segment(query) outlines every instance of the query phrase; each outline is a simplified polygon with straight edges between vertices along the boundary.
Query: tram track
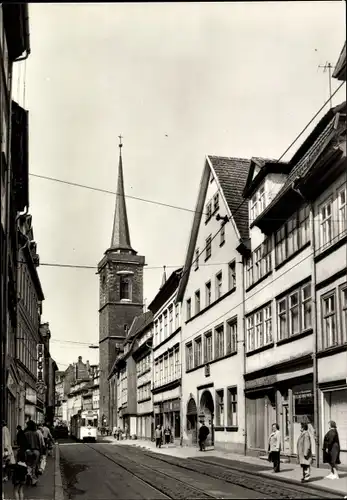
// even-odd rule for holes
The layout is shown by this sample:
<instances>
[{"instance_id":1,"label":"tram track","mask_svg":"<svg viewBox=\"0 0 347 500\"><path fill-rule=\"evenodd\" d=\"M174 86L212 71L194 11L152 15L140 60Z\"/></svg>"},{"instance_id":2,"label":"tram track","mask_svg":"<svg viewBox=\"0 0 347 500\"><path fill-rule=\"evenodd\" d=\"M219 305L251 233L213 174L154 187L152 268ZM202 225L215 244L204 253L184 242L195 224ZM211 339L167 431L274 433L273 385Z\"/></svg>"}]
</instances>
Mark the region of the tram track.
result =
<instances>
[{"instance_id":1,"label":"tram track","mask_svg":"<svg viewBox=\"0 0 347 500\"><path fill-rule=\"evenodd\" d=\"M83 444L92 449L104 457L118 465L138 479L145 483L168 498L176 500L195 500L232 498L236 495L221 494L215 495L184 481L179 477L180 472L173 469L171 464L152 456L147 456L146 463L140 463L136 458L126 453L115 451L114 446L111 453L101 450L99 446ZM262 499L270 497L262 495Z\"/></svg>"}]
</instances>

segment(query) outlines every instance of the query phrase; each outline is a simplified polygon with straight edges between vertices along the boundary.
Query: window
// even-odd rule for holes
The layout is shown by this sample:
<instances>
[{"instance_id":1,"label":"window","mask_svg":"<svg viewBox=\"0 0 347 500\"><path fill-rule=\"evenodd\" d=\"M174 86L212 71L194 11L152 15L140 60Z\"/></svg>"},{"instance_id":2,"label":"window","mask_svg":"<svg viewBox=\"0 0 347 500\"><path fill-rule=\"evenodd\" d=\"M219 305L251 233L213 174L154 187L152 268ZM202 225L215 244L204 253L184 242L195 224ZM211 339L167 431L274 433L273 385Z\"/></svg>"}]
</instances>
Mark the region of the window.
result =
<instances>
[{"instance_id":1,"label":"window","mask_svg":"<svg viewBox=\"0 0 347 500\"><path fill-rule=\"evenodd\" d=\"M215 357L216 359L224 356L224 326L223 324L215 328Z\"/></svg>"},{"instance_id":2,"label":"window","mask_svg":"<svg viewBox=\"0 0 347 500\"><path fill-rule=\"evenodd\" d=\"M120 300L130 300L131 298L131 282L129 277L127 276L120 276Z\"/></svg>"},{"instance_id":3,"label":"window","mask_svg":"<svg viewBox=\"0 0 347 500\"><path fill-rule=\"evenodd\" d=\"M281 340L290 337L307 330L312 327L312 312L311 289L311 284L306 284L292 292L286 297L281 298L277 303L278 329L278 340Z\"/></svg>"},{"instance_id":4,"label":"window","mask_svg":"<svg viewBox=\"0 0 347 500\"><path fill-rule=\"evenodd\" d=\"M219 208L219 193L216 193L213 198L213 211L216 212Z\"/></svg>"},{"instance_id":5,"label":"window","mask_svg":"<svg viewBox=\"0 0 347 500\"><path fill-rule=\"evenodd\" d=\"M236 262L234 261L228 264L228 289L231 290L235 288L236 288Z\"/></svg>"},{"instance_id":6,"label":"window","mask_svg":"<svg viewBox=\"0 0 347 500\"><path fill-rule=\"evenodd\" d=\"M204 349L204 354L205 358L204 359L205 363L208 363L212 361L212 332L209 332L205 334L205 339L204 337L205 342Z\"/></svg>"},{"instance_id":7,"label":"window","mask_svg":"<svg viewBox=\"0 0 347 500\"><path fill-rule=\"evenodd\" d=\"M174 329L173 324L173 307L172 304L169 308L169 335L173 333Z\"/></svg>"},{"instance_id":8,"label":"window","mask_svg":"<svg viewBox=\"0 0 347 500\"><path fill-rule=\"evenodd\" d=\"M339 234L343 233L347 231L347 210L346 199L347 189L345 185L340 191L338 194L338 214L339 230Z\"/></svg>"},{"instance_id":9,"label":"window","mask_svg":"<svg viewBox=\"0 0 347 500\"><path fill-rule=\"evenodd\" d=\"M200 290L197 290L195 293L195 314L198 314L200 311Z\"/></svg>"},{"instance_id":10,"label":"window","mask_svg":"<svg viewBox=\"0 0 347 500\"><path fill-rule=\"evenodd\" d=\"M264 210L266 205L265 190L265 186L262 186L253 196L251 199L250 204L250 223L252 224L257 217Z\"/></svg>"},{"instance_id":11,"label":"window","mask_svg":"<svg viewBox=\"0 0 347 500\"><path fill-rule=\"evenodd\" d=\"M238 425L237 420L237 389L238 388L234 387L232 388L228 388L228 411L227 416L228 426L235 427Z\"/></svg>"},{"instance_id":12,"label":"window","mask_svg":"<svg viewBox=\"0 0 347 500\"><path fill-rule=\"evenodd\" d=\"M337 314L336 305L336 294L335 292L327 296L322 299L323 319L323 348L327 348L333 346L337 344L336 318Z\"/></svg>"},{"instance_id":13,"label":"window","mask_svg":"<svg viewBox=\"0 0 347 500\"><path fill-rule=\"evenodd\" d=\"M167 337L168 329L168 314L166 310L163 315L164 321L164 339L168 338Z\"/></svg>"},{"instance_id":14,"label":"window","mask_svg":"<svg viewBox=\"0 0 347 500\"><path fill-rule=\"evenodd\" d=\"M321 246L330 245L332 238L332 202L330 199L326 204L322 206L320 211L321 221Z\"/></svg>"},{"instance_id":15,"label":"window","mask_svg":"<svg viewBox=\"0 0 347 500\"><path fill-rule=\"evenodd\" d=\"M207 223L210 219L212 215L212 202L208 202L210 203L207 203L206 208L206 221Z\"/></svg>"},{"instance_id":16,"label":"window","mask_svg":"<svg viewBox=\"0 0 347 500\"><path fill-rule=\"evenodd\" d=\"M340 289L341 309L341 323L342 343L343 343L347 342L347 285L344 285L344 287Z\"/></svg>"},{"instance_id":17,"label":"window","mask_svg":"<svg viewBox=\"0 0 347 500\"><path fill-rule=\"evenodd\" d=\"M200 335L198 338L194 340L194 366L196 367L201 365L202 363L202 340Z\"/></svg>"},{"instance_id":18,"label":"window","mask_svg":"<svg viewBox=\"0 0 347 500\"><path fill-rule=\"evenodd\" d=\"M299 211L295 212L275 234L275 251L276 265L278 265L284 261L307 244L309 241L309 207L305 205Z\"/></svg>"},{"instance_id":19,"label":"window","mask_svg":"<svg viewBox=\"0 0 347 500\"><path fill-rule=\"evenodd\" d=\"M211 234L206 240L206 256L205 260L209 259L211 257L211 253L212 239Z\"/></svg>"},{"instance_id":20,"label":"window","mask_svg":"<svg viewBox=\"0 0 347 500\"><path fill-rule=\"evenodd\" d=\"M265 187L263 186L259 189L258 198L258 212L260 215L265 208Z\"/></svg>"},{"instance_id":21,"label":"window","mask_svg":"<svg viewBox=\"0 0 347 500\"><path fill-rule=\"evenodd\" d=\"M256 248L247 262L246 269L246 284L247 288L259 280L271 271L272 267L271 260L271 238L267 238L260 246Z\"/></svg>"},{"instance_id":22,"label":"window","mask_svg":"<svg viewBox=\"0 0 347 500\"><path fill-rule=\"evenodd\" d=\"M251 198L250 207L250 222L253 223L253 222L256 218L258 214L257 207L257 194L256 194Z\"/></svg>"},{"instance_id":23,"label":"window","mask_svg":"<svg viewBox=\"0 0 347 500\"><path fill-rule=\"evenodd\" d=\"M220 271L216 276L216 300L218 300L222 295L222 272Z\"/></svg>"},{"instance_id":24,"label":"window","mask_svg":"<svg viewBox=\"0 0 347 500\"><path fill-rule=\"evenodd\" d=\"M223 224L220 231L220 246L222 246L225 242L225 228L224 224Z\"/></svg>"},{"instance_id":25,"label":"window","mask_svg":"<svg viewBox=\"0 0 347 500\"><path fill-rule=\"evenodd\" d=\"M224 425L224 391L223 389L221 390L217 390L216 393L216 426L220 426L223 427Z\"/></svg>"},{"instance_id":26,"label":"window","mask_svg":"<svg viewBox=\"0 0 347 500\"><path fill-rule=\"evenodd\" d=\"M160 334L159 343L163 341L164 340L163 333L163 318L161 315L159 319L160 330Z\"/></svg>"},{"instance_id":27,"label":"window","mask_svg":"<svg viewBox=\"0 0 347 500\"><path fill-rule=\"evenodd\" d=\"M180 305L178 302L175 306L175 329L177 329L179 327L180 323Z\"/></svg>"},{"instance_id":28,"label":"window","mask_svg":"<svg viewBox=\"0 0 347 500\"><path fill-rule=\"evenodd\" d=\"M247 352L260 348L264 346L272 343L272 316L271 303L269 305L247 317L246 325L247 335Z\"/></svg>"},{"instance_id":29,"label":"window","mask_svg":"<svg viewBox=\"0 0 347 500\"><path fill-rule=\"evenodd\" d=\"M187 299L186 303L187 311L187 319L188 321L191 317L191 299Z\"/></svg>"},{"instance_id":30,"label":"window","mask_svg":"<svg viewBox=\"0 0 347 500\"><path fill-rule=\"evenodd\" d=\"M195 270L198 270L199 268L199 249L197 248L195 252Z\"/></svg>"},{"instance_id":31,"label":"window","mask_svg":"<svg viewBox=\"0 0 347 500\"><path fill-rule=\"evenodd\" d=\"M193 348L192 343L190 343L186 345L186 370L189 370L193 368Z\"/></svg>"},{"instance_id":32,"label":"window","mask_svg":"<svg viewBox=\"0 0 347 500\"><path fill-rule=\"evenodd\" d=\"M237 318L233 318L233 319L227 321L226 334L226 354L232 353L237 351Z\"/></svg>"},{"instance_id":33,"label":"window","mask_svg":"<svg viewBox=\"0 0 347 500\"><path fill-rule=\"evenodd\" d=\"M306 330L312 327L312 312L311 289L311 284L308 284L302 288L302 330Z\"/></svg>"},{"instance_id":34,"label":"window","mask_svg":"<svg viewBox=\"0 0 347 500\"><path fill-rule=\"evenodd\" d=\"M205 286L206 302L206 307L210 305L211 303L211 281L207 282Z\"/></svg>"}]
</instances>

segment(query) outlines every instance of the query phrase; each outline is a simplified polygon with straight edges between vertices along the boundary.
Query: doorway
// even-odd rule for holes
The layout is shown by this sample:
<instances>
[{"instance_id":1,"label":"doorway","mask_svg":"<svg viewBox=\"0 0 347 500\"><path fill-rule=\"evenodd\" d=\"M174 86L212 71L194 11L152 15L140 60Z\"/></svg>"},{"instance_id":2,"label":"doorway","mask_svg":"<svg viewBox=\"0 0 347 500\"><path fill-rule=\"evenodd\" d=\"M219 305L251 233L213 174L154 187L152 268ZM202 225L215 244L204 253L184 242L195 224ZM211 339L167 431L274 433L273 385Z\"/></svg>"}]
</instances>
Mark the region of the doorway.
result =
<instances>
[{"instance_id":1,"label":"doorway","mask_svg":"<svg viewBox=\"0 0 347 500\"><path fill-rule=\"evenodd\" d=\"M206 440L206 446L214 446L214 405L213 398L209 390L205 390L202 394L200 401L200 410L199 415L204 416L204 421L205 425L209 428L209 434Z\"/></svg>"},{"instance_id":2,"label":"doorway","mask_svg":"<svg viewBox=\"0 0 347 500\"><path fill-rule=\"evenodd\" d=\"M186 426L187 428L187 433L191 444L197 444L197 408L196 403L193 397L191 397L187 405L187 412L186 416L187 420Z\"/></svg>"}]
</instances>

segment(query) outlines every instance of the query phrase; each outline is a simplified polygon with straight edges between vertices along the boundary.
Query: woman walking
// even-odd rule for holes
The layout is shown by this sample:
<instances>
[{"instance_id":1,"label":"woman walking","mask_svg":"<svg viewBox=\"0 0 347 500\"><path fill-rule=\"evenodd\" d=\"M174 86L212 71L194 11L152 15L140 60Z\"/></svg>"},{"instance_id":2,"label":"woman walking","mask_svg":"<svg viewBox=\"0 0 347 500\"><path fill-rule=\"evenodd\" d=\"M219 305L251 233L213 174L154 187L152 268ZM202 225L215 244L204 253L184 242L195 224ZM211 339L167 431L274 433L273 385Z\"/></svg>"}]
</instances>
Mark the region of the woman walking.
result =
<instances>
[{"instance_id":1,"label":"woman walking","mask_svg":"<svg viewBox=\"0 0 347 500\"><path fill-rule=\"evenodd\" d=\"M325 478L334 480L339 478L336 466L341 463L339 458L340 452L340 447L339 436L337 430L336 424L334 421L330 421L329 424L330 429L326 434L324 438L323 451L323 463L329 463L331 470L330 474Z\"/></svg>"},{"instance_id":2,"label":"woman walking","mask_svg":"<svg viewBox=\"0 0 347 500\"><path fill-rule=\"evenodd\" d=\"M302 482L308 481L310 477L310 468L312 461L312 446L311 437L308 431L308 423L301 423L301 433L298 439L297 446L298 461L302 468L303 474Z\"/></svg>"},{"instance_id":3,"label":"woman walking","mask_svg":"<svg viewBox=\"0 0 347 500\"><path fill-rule=\"evenodd\" d=\"M165 444L168 446L170 444L171 440L171 429L168 427L166 427L164 431L165 440Z\"/></svg>"},{"instance_id":4,"label":"woman walking","mask_svg":"<svg viewBox=\"0 0 347 500\"><path fill-rule=\"evenodd\" d=\"M272 432L269 438L268 450L269 452L269 459L273 464L273 469L275 473L280 472L280 462L281 440L281 435L279 429L279 424L272 424Z\"/></svg>"}]
</instances>

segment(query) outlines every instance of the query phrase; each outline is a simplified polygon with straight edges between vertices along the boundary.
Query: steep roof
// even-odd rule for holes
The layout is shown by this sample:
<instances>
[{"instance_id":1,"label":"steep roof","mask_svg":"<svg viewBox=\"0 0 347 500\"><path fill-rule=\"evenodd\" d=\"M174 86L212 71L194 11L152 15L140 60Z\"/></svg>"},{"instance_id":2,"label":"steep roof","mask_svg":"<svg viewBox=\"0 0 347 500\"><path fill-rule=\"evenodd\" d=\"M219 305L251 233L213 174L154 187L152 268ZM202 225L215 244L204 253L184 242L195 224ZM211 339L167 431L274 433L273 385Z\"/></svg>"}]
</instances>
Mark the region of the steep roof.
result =
<instances>
[{"instance_id":1,"label":"steep roof","mask_svg":"<svg viewBox=\"0 0 347 500\"><path fill-rule=\"evenodd\" d=\"M243 191L247 178L250 165L250 159L216 156L208 155L206 159L202 175L189 242L186 254L186 259L177 293L177 301L181 302L189 278L191 266L193 261L195 248L204 207L211 172L216 178L216 180L224 197L231 216L234 222L241 241L239 242L244 242L248 240L249 236L248 217L248 204L243 196Z\"/></svg>"},{"instance_id":2,"label":"steep roof","mask_svg":"<svg viewBox=\"0 0 347 500\"><path fill-rule=\"evenodd\" d=\"M345 42L341 52L338 60L336 64L334 72L332 76L337 79L341 81L346 81L346 40Z\"/></svg>"},{"instance_id":3,"label":"steep roof","mask_svg":"<svg viewBox=\"0 0 347 500\"><path fill-rule=\"evenodd\" d=\"M246 239L249 237L248 214L248 206L243 197L243 190L246 183L250 165L250 160L248 159L228 157L212 156L209 155L208 157L218 178L222 190L231 213L234 219L242 239Z\"/></svg>"}]
</instances>

